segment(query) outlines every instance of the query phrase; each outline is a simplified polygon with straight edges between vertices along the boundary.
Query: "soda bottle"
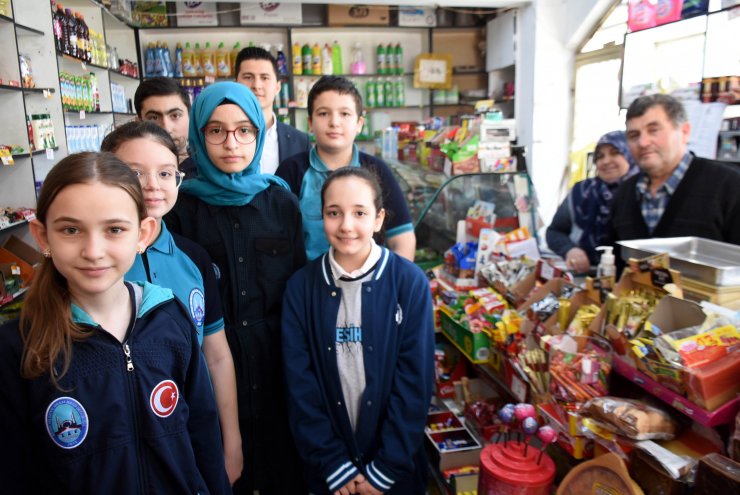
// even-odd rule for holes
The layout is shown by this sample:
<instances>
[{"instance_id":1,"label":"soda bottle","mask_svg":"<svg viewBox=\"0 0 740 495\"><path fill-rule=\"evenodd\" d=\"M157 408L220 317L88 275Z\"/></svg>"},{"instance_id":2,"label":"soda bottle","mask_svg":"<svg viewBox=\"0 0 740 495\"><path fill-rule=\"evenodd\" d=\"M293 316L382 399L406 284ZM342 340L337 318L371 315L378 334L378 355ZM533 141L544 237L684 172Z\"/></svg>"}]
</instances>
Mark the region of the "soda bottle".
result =
<instances>
[{"instance_id":1,"label":"soda bottle","mask_svg":"<svg viewBox=\"0 0 740 495\"><path fill-rule=\"evenodd\" d=\"M55 39L55 46L58 53L64 53L64 12L62 4L57 4L56 9L53 15L53 27Z\"/></svg>"},{"instance_id":2,"label":"soda bottle","mask_svg":"<svg viewBox=\"0 0 740 495\"><path fill-rule=\"evenodd\" d=\"M76 22L71 10L72 9L65 9L65 27L66 25L65 37L66 53L74 57L77 57L77 33Z\"/></svg>"},{"instance_id":3,"label":"soda bottle","mask_svg":"<svg viewBox=\"0 0 740 495\"><path fill-rule=\"evenodd\" d=\"M292 48L292 69L293 75L303 75L303 68L301 51L301 47L299 43L295 42Z\"/></svg>"},{"instance_id":4,"label":"soda bottle","mask_svg":"<svg viewBox=\"0 0 740 495\"><path fill-rule=\"evenodd\" d=\"M312 74L316 75L320 75L322 67L321 66L321 49L318 43L314 43L311 53L312 57L312 64L311 66Z\"/></svg>"},{"instance_id":5,"label":"soda bottle","mask_svg":"<svg viewBox=\"0 0 740 495\"><path fill-rule=\"evenodd\" d=\"M376 90L376 85L374 80L371 77L366 84L365 90L366 92L365 103L368 108L372 108L376 106L376 100L375 96Z\"/></svg>"},{"instance_id":6,"label":"soda bottle","mask_svg":"<svg viewBox=\"0 0 740 495\"><path fill-rule=\"evenodd\" d=\"M377 57L377 74L386 74L387 63L386 52L385 46L383 44L379 44L376 51Z\"/></svg>"},{"instance_id":7,"label":"soda bottle","mask_svg":"<svg viewBox=\"0 0 740 495\"><path fill-rule=\"evenodd\" d=\"M308 75L312 75L312 57L311 48L307 42L302 47L302 52L303 74Z\"/></svg>"},{"instance_id":8,"label":"soda bottle","mask_svg":"<svg viewBox=\"0 0 740 495\"><path fill-rule=\"evenodd\" d=\"M76 15L78 26L78 56L82 59L89 63L92 61L92 54L90 50L89 34L89 30L84 19L84 15L78 12Z\"/></svg>"}]
</instances>

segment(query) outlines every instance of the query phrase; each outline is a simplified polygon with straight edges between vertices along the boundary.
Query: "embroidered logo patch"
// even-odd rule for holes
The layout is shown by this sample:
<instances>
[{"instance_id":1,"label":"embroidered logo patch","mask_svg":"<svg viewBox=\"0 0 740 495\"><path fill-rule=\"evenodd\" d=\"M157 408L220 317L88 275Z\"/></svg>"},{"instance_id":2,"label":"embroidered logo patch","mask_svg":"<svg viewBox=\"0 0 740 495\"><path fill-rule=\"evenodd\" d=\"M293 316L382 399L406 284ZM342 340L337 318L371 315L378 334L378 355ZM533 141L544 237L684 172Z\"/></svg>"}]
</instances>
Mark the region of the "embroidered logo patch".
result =
<instances>
[{"instance_id":1,"label":"embroidered logo patch","mask_svg":"<svg viewBox=\"0 0 740 495\"><path fill-rule=\"evenodd\" d=\"M160 417L165 418L171 415L174 411L177 405L179 397L179 391L177 386L173 380L164 380L155 386L150 395L150 407L155 414Z\"/></svg>"},{"instance_id":2,"label":"embroidered logo patch","mask_svg":"<svg viewBox=\"0 0 740 495\"><path fill-rule=\"evenodd\" d=\"M401 307L400 304L397 304L397 309L395 315L395 320L398 326L402 323L403 319L403 312Z\"/></svg>"},{"instance_id":3,"label":"embroidered logo patch","mask_svg":"<svg viewBox=\"0 0 740 495\"><path fill-rule=\"evenodd\" d=\"M191 317L195 324L199 327L203 325L205 313L205 301L203 292L199 288L195 288L190 292L189 299L189 308L191 315Z\"/></svg>"},{"instance_id":4,"label":"embroidered logo patch","mask_svg":"<svg viewBox=\"0 0 740 495\"><path fill-rule=\"evenodd\" d=\"M46 413L46 429L53 442L60 447L66 449L72 449L78 446L85 440L89 427L89 420L85 409L78 401L70 397L61 397L54 400L48 407Z\"/></svg>"}]
</instances>

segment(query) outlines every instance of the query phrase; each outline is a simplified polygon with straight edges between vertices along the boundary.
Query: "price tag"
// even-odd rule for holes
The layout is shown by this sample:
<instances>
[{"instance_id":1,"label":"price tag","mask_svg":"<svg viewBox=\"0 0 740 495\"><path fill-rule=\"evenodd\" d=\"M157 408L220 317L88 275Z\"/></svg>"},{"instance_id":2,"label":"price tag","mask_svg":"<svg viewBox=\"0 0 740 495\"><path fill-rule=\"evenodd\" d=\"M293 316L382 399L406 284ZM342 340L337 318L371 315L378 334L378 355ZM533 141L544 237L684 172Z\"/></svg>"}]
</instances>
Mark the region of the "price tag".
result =
<instances>
[{"instance_id":1,"label":"price tag","mask_svg":"<svg viewBox=\"0 0 740 495\"><path fill-rule=\"evenodd\" d=\"M87 68L85 62L81 62L81 67L83 71L87 71Z\"/></svg>"},{"instance_id":2,"label":"price tag","mask_svg":"<svg viewBox=\"0 0 740 495\"><path fill-rule=\"evenodd\" d=\"M21 274L21 270L19 265L15 264L14 263L11 267L11 274L14 275L20 276Z\"/></svg>"},{"instance_id":3,"label":"price tag","mask_svg":"<svg viewBox=\"0 0 740 495\"><path fill-rule=\"evenodd\" d=\"M14 163L12 156L2 156L0 159L2 161L3 165L13 165Z\"/></svg>"},{"instance_id":4,"label":"price tag","mask_svg":"<svg viewBox=\"0 0 740 495\"><path fill-rule=\"evenodd\" d=\"M278 115L288 115L289 111L287 107L280 107L282 108L278 108Z\"/></svg>"},{"instance_id":5,"label":"price tag","mask_svg":"<svg viewBox=\"0 0 740 495\"><path fill-rule=\"evenodd\" d=\"M205 76L205 81L208 85L209 84L215 83L215 77L213 76Z\"/></svg>"},{"instance_id":6,"label":"price tag","mask_svg":"<svg viewBox=\"0 0 740 495\"><path fill-rule=\"evenodd\" d=\"M51 94L50 93L47 89L44 89L43 92L43 96L45 99L49 99L51 98Z\"/></svg>"},{"instance_id":7,"label":"price tag","mask_svg":"<svg viewBox=\"0 0 740 495\"><path fill-rule=\"evenodd\" d=\"M544 261L541 265L541 270L540 274L541 278L545 279L546 280L551 280L554 276L554 271L553 267L549 264L545 262Z\"/></svg>"},{"instance_id":8,"label":"price tag","mask_svg":"<svg viewBox=\"0 0 740 495\"><path fill-rule=\"evenodd\" d=\"M2 215L4 216L0 216L0 229L3 229L9 226L10 225L10 221L9 220L6 216Z\"/></svg>"},{"instance_id":9,"label":"price tag","mask_svg":"<svg viewBox=\"0 0 740 495\"><path fill-rule=\"evenodd\" d=\"M86 115L84 110L81 110L79 116L80 119L83 120L86 118Z\"/></svg>"},{"instance_id":10,"label":"price tag","mask_svg":"<svg viewBox=\"0 0 740 495\"><path fill-rule=\"evenodd\" d=\"M516 375L512 375L511 386L511 390L516 398L521 402L525 402L527 392L527 388L525 383Z\"/></svg>"},{"instance_id":11,"label":"price tag","mask_svg":"<svg viewBox=\"0 0 740 495\"><path fill-rule=\"evenodd\" d=\"M54 149L52 148L47 148L46 151L46 156L47 160L53 160L54 158Z\"/></svg>"}]
</instances>

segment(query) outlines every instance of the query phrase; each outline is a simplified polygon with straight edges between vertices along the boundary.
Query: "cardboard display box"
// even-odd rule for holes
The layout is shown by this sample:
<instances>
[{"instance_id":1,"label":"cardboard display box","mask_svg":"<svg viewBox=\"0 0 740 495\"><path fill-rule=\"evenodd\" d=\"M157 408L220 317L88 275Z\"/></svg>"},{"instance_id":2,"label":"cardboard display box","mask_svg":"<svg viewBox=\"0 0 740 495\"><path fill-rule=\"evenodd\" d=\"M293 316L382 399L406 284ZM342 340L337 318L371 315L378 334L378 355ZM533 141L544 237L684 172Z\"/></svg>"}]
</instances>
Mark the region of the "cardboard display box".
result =
<instances>
[{"instance_id":1,"label":"cardboard display box","mask_svg":"<svg viewBox=\"0 0 740 495\"><path fill-rule=\"evenodd\" d=\"M441 329L449 338L456 347L467 356L470 361L477 364L483 364L488 362L490 353L490 337L485 333L473 333L457 322L443 310L440 311L441 321Z\"/></svg>"},{"instance_id":2,"label":"cardboard display box","mask_svg":"<svg viewBox=\"0 0 740 495\"><path fill-rule=\"evenodd\" d=\"M346 5L339 5L333 4L328 6L328 26L347 26L351 25L374 26L388 26L390 19L388 6L374 6L360 4Z\"/></svg>"}]
</instances>

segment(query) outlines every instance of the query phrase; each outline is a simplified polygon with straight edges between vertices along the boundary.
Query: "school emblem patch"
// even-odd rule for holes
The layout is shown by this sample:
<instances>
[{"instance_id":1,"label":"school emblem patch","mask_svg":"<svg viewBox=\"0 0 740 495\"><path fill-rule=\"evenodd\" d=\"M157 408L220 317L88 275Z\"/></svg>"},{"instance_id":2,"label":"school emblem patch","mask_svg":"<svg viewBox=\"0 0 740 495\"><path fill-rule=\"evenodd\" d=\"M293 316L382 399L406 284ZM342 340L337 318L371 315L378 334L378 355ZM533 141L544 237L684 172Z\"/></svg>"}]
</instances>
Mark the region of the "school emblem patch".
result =
<instances>
[{"instance_id":1,"label":"school emblem patch","mask_svg":"<svg viewBox=\"0 0 740 495\"><path fill-rule=\"evenodd\" d=\"M189 308L192 320L199 327L203 326L205 313L205 301L203 292L199 288L195 288L190 292L189 299Z\"/></svg>"},{"instance_id":2,"label":"school emblem patch","mask_svg":"<svg viewBox=\"0 0 740 495\"><path fill-rule=\"evenodd\" d=\"M150 395L150 406L155 415L165 418L171 415L174 411L177 405L179 397L179 391L175 382L171 380L164 380L155 386Z\"/></svg>"},{"instance_id":3,"label":"school emblem patch","mask_svg":"<svg viewBox=\"0 0 740 495\"><path fill-rule=\"evenodd\" d=\"M50 437L55 444L64 449L72 449L78 446L85 440L89 427L89 421L85 408L76 400L70 397L61 397L54 400L48 407L46 411L46 428Z\"/></svg>"}]
</instances>

